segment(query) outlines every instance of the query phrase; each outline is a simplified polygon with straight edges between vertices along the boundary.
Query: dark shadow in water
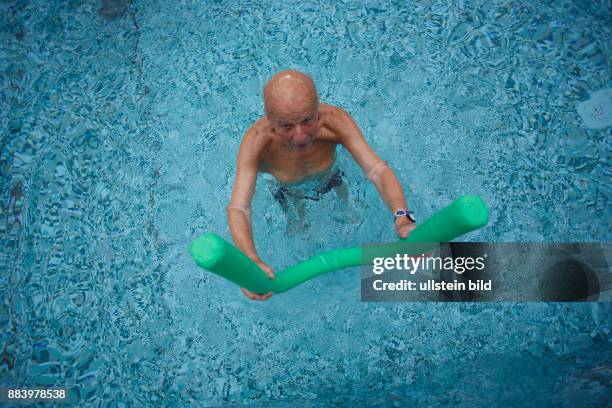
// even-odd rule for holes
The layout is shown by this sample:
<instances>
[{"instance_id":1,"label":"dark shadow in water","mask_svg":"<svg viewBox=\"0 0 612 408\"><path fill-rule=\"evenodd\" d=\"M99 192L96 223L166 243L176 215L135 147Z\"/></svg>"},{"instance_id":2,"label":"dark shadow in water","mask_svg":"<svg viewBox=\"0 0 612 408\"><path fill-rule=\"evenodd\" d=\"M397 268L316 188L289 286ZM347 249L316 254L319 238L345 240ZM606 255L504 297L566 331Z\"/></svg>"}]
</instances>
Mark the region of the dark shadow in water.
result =
<instances>
[{"instance_id":1,"label":"dark shadow in water","mask_svg":"<svg viewBox=\"0 0 612 408\"><path fill-rule=\"evenodd\" d=\"M599 280L596 273L589 266L582 263L575 259L571 259L556 263L548 268L544 273L540 282L540 292L543 301L571 302L578 301L585 301L589 300L596 301L600 292Z\"/></svg>"},{"instance_id":2,"label":"dark shadow in water","mask_svg":"<svg viewBox=\"0 0 612 408\"><path fill-rule=\"evenodd\" d=\"M101 0L100 4L100 8L97 10L98 14L108 19L114 19L120 17L125 11L130 0Z\"/></svg>"}]
</instances>

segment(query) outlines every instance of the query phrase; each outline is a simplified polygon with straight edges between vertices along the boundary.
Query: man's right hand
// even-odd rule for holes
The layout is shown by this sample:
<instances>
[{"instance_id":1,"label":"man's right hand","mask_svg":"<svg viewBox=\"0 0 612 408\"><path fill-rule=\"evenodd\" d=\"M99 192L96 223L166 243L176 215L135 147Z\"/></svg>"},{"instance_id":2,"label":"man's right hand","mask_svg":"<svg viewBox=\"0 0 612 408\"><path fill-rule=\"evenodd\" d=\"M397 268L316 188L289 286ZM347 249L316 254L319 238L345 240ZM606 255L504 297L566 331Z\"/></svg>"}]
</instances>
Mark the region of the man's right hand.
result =
<instances>
[{"instance_id":1,"label":"man's right hand","mask_svg":"<svg viewBox=\"0 0 612 408\"><path fill-rule=\"evenodd\" d=\"M273 292L269 292L262 295L256 294L247 290L248 289L240 288L241 292L247 297L252 300L259 300L263 301L268 299L272 296ZM271 267L264 263L261 259L252 260L265 272L269 279L275 279L275 274Z\"/></svg>"}]
</instances>

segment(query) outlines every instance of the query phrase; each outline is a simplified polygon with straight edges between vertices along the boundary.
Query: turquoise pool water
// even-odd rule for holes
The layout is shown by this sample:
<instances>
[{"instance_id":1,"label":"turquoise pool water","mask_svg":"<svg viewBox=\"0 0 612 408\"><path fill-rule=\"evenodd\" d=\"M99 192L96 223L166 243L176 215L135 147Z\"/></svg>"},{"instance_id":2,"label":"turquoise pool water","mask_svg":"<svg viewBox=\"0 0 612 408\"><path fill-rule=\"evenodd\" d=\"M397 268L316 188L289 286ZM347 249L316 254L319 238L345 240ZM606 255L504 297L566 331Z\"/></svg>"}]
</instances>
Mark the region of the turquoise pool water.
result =
<instances>
[{"instance_id":1,"label":"turquoise pool water","mask_svg":"<svg viewBox=\"0 0 612 408\"><path fill-rule=\"evenodd\" d=\"M464 1L456 2L327 2L133 1L117 19L101 17L98 1L11 1L1 3L3 45L0 53L2 142L0 146L1 197L0 250L1 336L0 385L70 387L73 404L81 406L218 406L241 404L260 406L404 406L408 404L476 406L568 406L605 404L609 400L612 365L609 304L368 304L359 302L358 270L346 270L323 277L263 303L247 301L232 284L198 270L187 254L187 244L201 232L214 231L229 239L224 208L231 192L236 152L245 129L262 114L261 87L274 72L287 67L305 70L316 80L322 101L342 106L352 114L373 147L394 169L408 191L408 201L421 220L462 194L480 194L491 207L490 227L470 234L465 240L498 241L609 241L611 237L610 106L592 95L611 88L611 11L609 2ZM358 221L347 222L333 193L308 204L308 229L299 235L286 236L283 215L262 180L253 203L255 237L261 256L277 270L325 249L394 239L387 209L347 153L339 151L339 164L347 175L351 209ZM584 103L598 105L586 119L579 112Z\"/></svg>"}]
</instances>

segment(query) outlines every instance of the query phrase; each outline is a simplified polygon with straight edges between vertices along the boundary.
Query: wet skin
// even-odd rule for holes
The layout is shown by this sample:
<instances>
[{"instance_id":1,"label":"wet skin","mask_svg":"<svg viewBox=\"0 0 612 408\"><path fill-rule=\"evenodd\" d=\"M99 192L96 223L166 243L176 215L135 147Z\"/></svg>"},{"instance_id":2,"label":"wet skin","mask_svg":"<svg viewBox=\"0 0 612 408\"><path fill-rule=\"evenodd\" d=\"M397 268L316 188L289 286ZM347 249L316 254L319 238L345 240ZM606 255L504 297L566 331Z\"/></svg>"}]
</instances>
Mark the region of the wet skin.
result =
<instances>
[{"instance_id":1,"label":"wet skin","mask_svg":"<svg viewBox=\"0 0 612 408\"><path fill-rule=\"evenodd\" d=\"M329 104L319 103L314 86L309 78L296 71L284 71L274 76L264 90L266 115L253 124L244 137L239 150L237 162L237 173L228 210L228 222L235 244L273 279L275 273L257 254L253 239L250 216L250 205L254 191L258 172L270 173L281 183L293 183L325 173L334 164L336 147L340 144L347 149L366 174L371 174L372 170L381 169L372 180L386 204L393 211L407 208L401 185L392 170L386 166L366 142L361 132L349 114L340 108ZM399 237L406 237L415 226L406 218L397 218L395 228ZM257 294L241 289L246 296L254 300L267 300L273 293Z\"/></svg>"}]
</instances>

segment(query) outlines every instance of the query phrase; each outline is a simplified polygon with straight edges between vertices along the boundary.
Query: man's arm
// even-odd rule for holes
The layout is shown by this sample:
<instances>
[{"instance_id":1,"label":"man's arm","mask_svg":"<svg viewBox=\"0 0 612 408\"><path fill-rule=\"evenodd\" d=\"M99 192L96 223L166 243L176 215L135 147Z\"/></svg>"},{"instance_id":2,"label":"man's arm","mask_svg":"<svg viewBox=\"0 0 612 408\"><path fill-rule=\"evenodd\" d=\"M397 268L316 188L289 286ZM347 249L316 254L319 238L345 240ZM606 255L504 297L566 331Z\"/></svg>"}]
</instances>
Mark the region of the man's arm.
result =
<instances>
[{"instance_id":1,"label":"man's arm","mask_svg":"<svg viewBox=\"0 0 612 408\"><path fill-rule=\"evenodd\" d=\"M269 277L273 278L274 274L271 268L262 261L257 254L253 238L250 211L251 201L254 193L259 163L259 155L254 138L256 136L251 129L245 136L239 150L237 162L237 172L234 184L230 203L227 207L228 222L233 240L237 247L241 249L244 253L256 263L267 273Z\"/></svg>"},{"instance_id":2,"label":"man's arm","mask_svg":"<svg viewBox=\"0 0 612 408\"><path fill-rule=\"evenodd\" d=\"M408 209L402 186L393 171L387 166L386 162L382 161L367 143L363 135L354 121L347 112L339 108L334 108L333 117L333 123L332 127L340 137L340 142L351 154L369 178L375 185L382 198L390 210L394 213L400 209ZM413 223L406 217L401 217L396 220L396 229L399 236L405 238L414 227Z\"/></svg>"}]
</instances>

